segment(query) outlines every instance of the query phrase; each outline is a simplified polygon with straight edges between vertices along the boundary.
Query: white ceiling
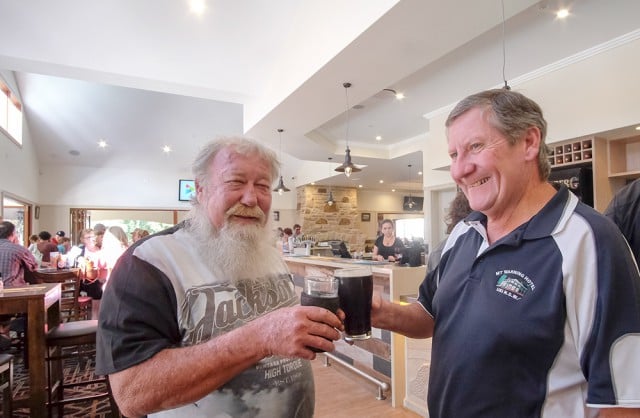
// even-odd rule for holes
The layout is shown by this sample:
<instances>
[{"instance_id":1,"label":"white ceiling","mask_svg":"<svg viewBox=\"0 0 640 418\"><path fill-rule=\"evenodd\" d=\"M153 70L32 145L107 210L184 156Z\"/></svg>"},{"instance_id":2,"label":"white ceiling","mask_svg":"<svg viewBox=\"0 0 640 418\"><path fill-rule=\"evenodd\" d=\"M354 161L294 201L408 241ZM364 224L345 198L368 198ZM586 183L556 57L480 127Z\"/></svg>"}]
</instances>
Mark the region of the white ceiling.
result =
<instances>
[{"instance_id":1,"label":"white ceiling","mask_svg":"<svg viewBox=\"0 0 640 418\"><path fill-rule=\"evenodd\" d=\"M0 69L15 71L31 136L36 144L41 165L74 165L94 167L135 167L152 170L186 170L201 143L222 134L247 133L279 151L278 128L283 128L284 176L288 187L297 185L298 172L313 164L321 184L344 185L364 184L365 188L422 190L422 182L417 172L422 166L421 145L429 139L429 118L467 94L502 84L503 40L506 54L505 77L512 82L563 59L639 29L640 2L633 0L577 0L570 3L571 16L562 22L552 15L562 0L504 0L506 22L503 33L501 0L349 0L208 0L204 16L190 14L186 0L112 0L105 2L0 0ZM349 110L349 144L355 164L367 166L349 180L331 170L343 160L347 128L345 113L347 104L342 82L354 84L348 91ZM385 88L403 91L407 97L399 102ZM161 152L162 145L170 145L174 151L168 156ZM109 142L107 149L97 149L99 138Z\"/></svg>"}]
</instances>

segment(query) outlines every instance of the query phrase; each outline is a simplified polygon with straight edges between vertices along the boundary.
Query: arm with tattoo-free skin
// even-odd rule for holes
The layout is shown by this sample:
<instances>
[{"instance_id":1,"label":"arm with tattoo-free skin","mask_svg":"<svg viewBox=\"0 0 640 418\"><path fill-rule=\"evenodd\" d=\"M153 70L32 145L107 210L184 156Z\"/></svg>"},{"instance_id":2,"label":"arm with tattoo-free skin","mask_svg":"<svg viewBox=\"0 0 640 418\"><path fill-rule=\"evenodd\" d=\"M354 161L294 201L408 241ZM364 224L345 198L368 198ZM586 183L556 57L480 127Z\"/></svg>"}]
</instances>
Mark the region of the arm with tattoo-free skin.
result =
<instances>
[{"instance_id":1,"label":"arm with tattoo-free skin","mask_svg":"<svg viewBox=\"0 0 640 418\"><path fill-rule=\"evenodd\" d=\"M338 317L326 309L309 306L297 306L276 310L239 328L203 343L188 347L164 349L146 361L109 376L112 391L123 415L130 417L142 416L156 411L174 408L198 400L215 390L246 369L268 356L296 357L310 360L315 358L315 353L309 350L308 345L330 352L335 349L332 340L338 340L343 327Z\"/></svg>"},{"instance_id":2,"label":"arm with tattoo-free skin","mask_svg":"<svg viewBox=\"0 0 640 418\"><path fill-rule=\"evenodd\" d=\"M433 334L434 320L419 303L415 302L408 305L402 305L393 303L382 299L379 294L373 294L372 305L371 319L373 327L380 328L395 332L411 338L430 338Z\"/></svg>"}]
</instances>

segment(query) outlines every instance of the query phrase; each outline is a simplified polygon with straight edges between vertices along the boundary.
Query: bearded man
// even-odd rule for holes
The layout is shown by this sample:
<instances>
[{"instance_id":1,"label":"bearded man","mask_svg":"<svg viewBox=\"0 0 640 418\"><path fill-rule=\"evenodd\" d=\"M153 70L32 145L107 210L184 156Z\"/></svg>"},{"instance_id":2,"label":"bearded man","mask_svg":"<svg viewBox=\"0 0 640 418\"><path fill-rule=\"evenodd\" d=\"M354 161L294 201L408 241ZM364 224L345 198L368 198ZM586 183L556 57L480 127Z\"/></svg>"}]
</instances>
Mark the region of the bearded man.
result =
<instances>
[{"instance_id":1,"label":"bearded man","mask_svg":"<svg viewBox=\"0 0 640 418\"><path fill-rule=\"evenodd\" d=\"M316 358L310 347L332 352L342 326L340 318L324 308L299 306L290 275L271 241L267 222L271 204L271 188L279 168L275 153L256 142L243 138L224 138L204 146L193 165L197 194L189 218L175 227L138 242L127 250L114 270L103 297L97 339L97 374L108 374L114 396L123 416L196 417L228 416L267 417L312 417L314 409L314 385L309 360Z\"/></svg>"}]
</instances>

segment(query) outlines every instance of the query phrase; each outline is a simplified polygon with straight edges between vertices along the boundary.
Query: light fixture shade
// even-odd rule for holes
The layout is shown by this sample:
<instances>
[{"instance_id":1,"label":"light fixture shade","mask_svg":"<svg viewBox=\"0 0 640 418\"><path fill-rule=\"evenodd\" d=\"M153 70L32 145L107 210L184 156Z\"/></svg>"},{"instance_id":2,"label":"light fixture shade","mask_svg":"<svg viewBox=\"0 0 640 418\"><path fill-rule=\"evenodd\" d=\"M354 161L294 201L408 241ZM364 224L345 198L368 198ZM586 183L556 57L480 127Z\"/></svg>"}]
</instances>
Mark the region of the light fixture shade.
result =
<instances>
[{"instance_id":1,"label":"light fixture shade","mask_svg":"<svg viewBox=\"0 0 640 418\"><path fill-rule=\"evenodd\" d=\"M408 201L407 206L410 208L408 209L413 209L413 208L416 204L413 200L410 192L409 197L409 203Z\"/></svg>"},{"instance_id":2,"label":"light fixture shade","mask_svg":"<svg viewBox=\"0 0 640 418\"><path fill-rule=\"evenodd\" d=\"M282 174L279 179L279 182L277 186L272 190L276 192L278 192L281 196L283 193L284 192L289 192L290 190L284 184Z\"/></svg>"},{"instance_id":3,"label":"light fixture shade","mask_svg":"<svg viewBox=\"0 0 640 418\"><path fill-rule=\"evenodd\" d=\"M330 191L329 194L328 199L326 203L330 206L332 206L335 202L333 198L332 191Z\"/></svg>"},{"instance_id":4,"label":"light fixture shade","mask_svg":"<svg viewBox=\"0 0 640 418\"><path fill-rule=\"evenodd\" d=\"M352 172L359 172L363 170L353 164L351 159L350 150L347 145L347 147L345 151L345 159L343 164L335 169L335 171L340 172L344 172L347 177L349 177L350 176Z\"/></svg>"}]
</instances>

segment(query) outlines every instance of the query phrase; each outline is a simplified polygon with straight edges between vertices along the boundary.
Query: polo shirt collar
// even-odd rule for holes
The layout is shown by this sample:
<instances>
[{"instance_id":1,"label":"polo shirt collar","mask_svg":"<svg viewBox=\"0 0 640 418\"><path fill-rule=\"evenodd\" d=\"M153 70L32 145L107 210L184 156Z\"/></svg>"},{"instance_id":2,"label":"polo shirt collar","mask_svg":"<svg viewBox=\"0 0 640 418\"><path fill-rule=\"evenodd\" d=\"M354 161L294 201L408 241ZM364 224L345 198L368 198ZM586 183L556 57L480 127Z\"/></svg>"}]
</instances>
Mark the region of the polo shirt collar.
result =
<instances>
[{"instance_id":1,"label":"polo shirt collar","mask_svg":"<svg viewBox=\"0 0 640 418\"><path fill-rule=\"evenodd\" d=\"M546 237L563 228L569 220L570 216L578 202L577 198L569 192L565 186L561 186L549 202L535 215L527 222L523 224L495 243L494 245L519 245L523 239L532 240ZM476 230L486 241L486 229L487 219L485 215L480 212L473 212L464 219L465 223Z\"/></svg>"}]
</instances>

